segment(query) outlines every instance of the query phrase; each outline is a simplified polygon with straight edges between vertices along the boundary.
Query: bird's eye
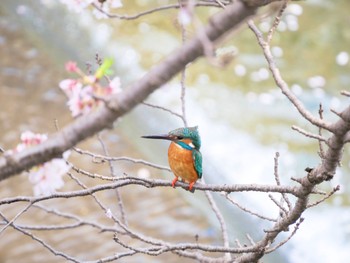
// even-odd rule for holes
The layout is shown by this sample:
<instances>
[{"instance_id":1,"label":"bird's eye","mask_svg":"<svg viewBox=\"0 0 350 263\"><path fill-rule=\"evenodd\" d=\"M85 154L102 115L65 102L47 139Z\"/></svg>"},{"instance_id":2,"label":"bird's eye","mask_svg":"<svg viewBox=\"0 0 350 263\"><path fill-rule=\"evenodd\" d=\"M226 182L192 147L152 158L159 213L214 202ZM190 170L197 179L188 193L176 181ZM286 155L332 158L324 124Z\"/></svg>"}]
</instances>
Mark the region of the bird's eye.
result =
<instances>
[{"instance_id":1,"label":"bird's eye","mask_svg":"<svg viewBox=\"0 0 350 263\"><path fill-rule=\"evenodd\" d=\"M185 137L181 136L177 136L178 141L179 140L181 140Z\"/></svg>"}]
</instances>

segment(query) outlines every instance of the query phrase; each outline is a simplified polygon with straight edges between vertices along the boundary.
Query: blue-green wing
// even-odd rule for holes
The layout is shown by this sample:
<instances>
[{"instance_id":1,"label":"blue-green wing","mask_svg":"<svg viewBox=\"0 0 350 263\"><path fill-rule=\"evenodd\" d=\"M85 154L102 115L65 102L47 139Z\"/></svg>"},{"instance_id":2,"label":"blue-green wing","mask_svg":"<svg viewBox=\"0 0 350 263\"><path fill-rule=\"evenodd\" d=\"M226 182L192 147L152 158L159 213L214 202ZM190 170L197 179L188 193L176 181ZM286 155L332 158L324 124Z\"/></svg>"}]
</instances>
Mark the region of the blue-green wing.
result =
<instances>
[{"instance_id":1,"label":"blue-green wing","mask_svg":"<svg viewBox=\"0 0 350 263\"><path fill-rule=\"evenodd\" d=\"M192 152L192 156L193 156L195 171L196 169L199 178L203 177L202 176L202 156L200 152L197 150L195 148Z\"/></svg>"}]
</instances>

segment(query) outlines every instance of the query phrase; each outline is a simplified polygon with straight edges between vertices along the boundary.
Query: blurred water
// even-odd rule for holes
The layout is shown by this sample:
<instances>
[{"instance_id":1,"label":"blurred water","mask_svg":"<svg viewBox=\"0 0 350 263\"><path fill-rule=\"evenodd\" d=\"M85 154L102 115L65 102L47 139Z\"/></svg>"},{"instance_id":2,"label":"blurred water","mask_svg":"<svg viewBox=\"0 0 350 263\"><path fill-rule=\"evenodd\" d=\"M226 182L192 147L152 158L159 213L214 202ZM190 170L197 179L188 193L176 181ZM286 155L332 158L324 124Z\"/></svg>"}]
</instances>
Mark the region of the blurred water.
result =
<instances>
[{"instance_id":1,"label":"blurred water","mask_svg":"<svg viewBox=\"0 0 350 263\"><path fill-rule=\"evenodd\" d=\"M187 92L186 107L190 125L199 125L203 143L204 175L208 183L274 183L273 172L273 158L276 151L280 152L280 170L282 182L290 184L290 176L303 176L305 167L318 165L317 144L291 131L290 125L297 124L305 128L310 128L280 93L269 76L264 60L251 32L242 31L226 44L238 47L240 54L229 67L224 69L213 68L205 59L200 60L189 69L187 81L189 88ZM6 110L0 115L4 129L2 137L7 147L16 140L21 130L34 127L43 131L53 131L52 116L59 114L62 125L70 121L69 114L61 116L64 100L54 84L67 75L59 69L48 74L47 68L56 68L69 58L81 61L93 60L95 52L117 58L117 74L121 75L124 86L141 76L147 68L158 61L180 43L179 31L173 26L177 11L169 11L169 17L151 15L143 20L127 23L115 21L108 24L94 20L88 13L78 17L64 12L57 12L61 7L53 1L30 2L24 5L14 1L5 1L9 16L16 17L20 12L21 18L15 24L2 19L2 29L8 31L0 40L0 45L6 46L7 41L30 61L43 53L47 55L39 65L28 64L28 70L23 69L24 62L11 56L11 62L2 67L0 77L6 80L6 88L1 88L2 98L12 98L1 102ZM284 76L311 112L317 113L320 101L328 111L332 106L339 109L348 102L344 98L334 99L333 94L348 87L349 64L337 63L337 56L342 52L350 52L347 44L350 36L345 9L350 4L342 0L336 4L323 1L310 1L293 6L274 39L274 51ZM345 262L350 255L347 249L349 245L349 214L346 209L349 204L350 183L349 174L349 150L345 154L344 165L335 180L323 187L329 190L331 185L341 184L343 192L326 203L305 213L305 220L297 234L280 252L284 257L284 262ZM115 153L141 156L155 162L166 165L166 143L145 141L139 138L142 134L163 133L183 125L180 120L164 112L140 106L118 124L118 146ZM145 205L138 196L128 202L129 207L141 200L139 205L132 209L134 218L150 216L153 220L147 222L147 229L157 228L157 222L168 222L170 226L179 221L176 212L169 217L163 216L173 210L169 200L182 200L173 193L163 192L158 195L151 196ZM190 228L194 222L204 221L194 232L213 232L207 221L215 225L215 218L205 205L201 194L186 194L182 196L196 208L192 211L184 201L174 201L176 209L185 210L194 219L179 226L182 230ZM235 209L229 209L224 200L218 198L220 206L225 213L232 237L243 239L246 232L257 238L263 234L257 230L269 226L242 214ZM154 93L148 100L180 112L180 89L177 80ZM247 206L264 214L277 216L277 209L268 198L252 193L234 195L235 200L242 201ZM159 205L159 198L167 195L167 205L161 206L162 213L151 216L142 207ZM27 115L18 116L19 104L10 103L11 100L21 101L25 100ZM18 28L27 29L26 37L38 45L27 47ZM282 262L280 256L276 253L267 258L270 262ZM54 17L50 19L55 14L65 23L63 29ZM319 23L326 15L329 19L327 24ZM338 16L329 15L328 9L333 9ZM161 229L160 233L174 235L166 229ZM137 169L121 167L120 172L127 168L136 173ZM309 251L324 251L323 255ZM14 32L13 39L9 39L10 32ZM49 105L50 111L41 111ZM121 141L128 142L120 148ZM10 67L17 60L20 64ZM259 26L263 29L265 25L263 21ZM295 32L301 27L303 33ZM125 12L133 9L127 6ZM335 119L329 113L325 116ZM318 62L322 53L322 63Z\"/></svg>"},{"instance_id":2,"label":"blurred water","mask_svg":"<svg viewBox=\"0 0 350 263\"><path fill-rule=\"evenodd\" d=\"M83 49L75 44L89 43L89 33L61 8L55 5L59 9L45 9L42 2L32 1L25 4L9 0L0 10L0 37L1 41L0 82L0 105L1 111L0 128L1 146L5 149L13 148L18 142L20 133L28 129L42 133L53 133L55 129L54 119L57 119L60 128L72 120L66 105L66 99L58 87L59 81L69 76L63 69L63 63L70 58L83 62L83 58L94 59L96 44L91 44L90 48ZM209 243L221 243L217 231L197 209L189 205L181 196L179 191L171 191L162 188L151 191L138 187L130 186L121 191L130 227L135 230L156 238L166 239L170 242L192 242L197 234L201 241ZM109 232L102 233L88 226L65 231L33 231L34 234L58 250L83 260L92 260L108 256L124 250L112 240L114 234ZM42 246L17 231L8 228L1 234L0 245L0 262L63 262L62 258L55 256ZM67 200L55 200L44 202L45 206L113 227L114 225L96 205L92 198L78 198ZM105 131L102 135L110 153L115 156L129 156L146 159L118 130ZM47 214L34 207L26 212L15 222L26 225L43 225L68 224L74 222ZM33 195L32 187L24 173L1 183L1 198L22 195ZM109 174L109 168L104 164L92 164L91 159L73 155L72 160L77 166L93 172ZM178 256L165 255L158 258L139 255L129 259L124 259L123 262L165 262L178 262ZM99 194L99 198L115 215L120 215L114 191ZM115 167L116 175L126 173L137 176L142 166L119 162ZM2 206L0 210L10 219L25 207L19 204L11 206ZM102 154L102 150L96 139L90 139L78 146ZM66 177L66 184L63 191L78 189L75 183ZM78 177L88 186L105 183ZM155 177L162 176L155 170L148 170ZM59 19L65 20L64 24L58 25ZM22 16L18 17L19 11Z\"/></svg>"}]
</instances>

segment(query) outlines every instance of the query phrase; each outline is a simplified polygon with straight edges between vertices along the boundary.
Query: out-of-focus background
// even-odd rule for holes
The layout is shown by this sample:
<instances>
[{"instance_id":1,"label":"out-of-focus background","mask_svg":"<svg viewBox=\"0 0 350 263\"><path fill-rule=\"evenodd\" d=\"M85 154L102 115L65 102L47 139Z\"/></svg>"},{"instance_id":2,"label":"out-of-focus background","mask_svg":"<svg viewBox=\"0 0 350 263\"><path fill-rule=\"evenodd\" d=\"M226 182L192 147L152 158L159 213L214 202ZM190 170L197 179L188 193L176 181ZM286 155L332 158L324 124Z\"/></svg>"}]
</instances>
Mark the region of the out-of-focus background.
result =
<instances>
[{"instance_id":1,"label":"out-of-focus background","mask_svg":"<svg viewBox=\"0 0 350 263\"><path fill-rule=\"evenodd\" d=\"M95 66L95 55L115 58L115 74L121 77L124 89L181 44L181 32L177 22L178 10L174 9L154 13L135 20L97 20L89 10L78 14L70 12L59 1L49 0L3 0L0 9L0 146L6 149L14 148L24 130L50 134L56 130L54 120L58 121L60 127L72 121L64 96L58 87L59 81L73 76L63 70L66 60L76 60L83 69L88 62ZM283 183L291 184L290 177L303 177L305 168L315 166L319 163L317 142L306 138L291 130L291 125L295 124L314 132L318 131L306 123L274 84L254 35L244 24L240 29L230 34L217 52L233 51L236 55L232 62L225 68L214 67L205 59L198 60L188 68L186 81L187 89L186 106L189 125L198 125L202 138L204 162L204 175L208 183L274 183L273 170L273 159L276 151L280 152L280 175ZM350 30L349 1L308 0L291 2L272 41L272 51L283 76L293 91L311 112L317 114L319 105L323 104L325 118L336 120L335 116L329 113L330 107L340 111L348 105L348 99L340 96L339 91L349 89L350 81ZM122 190L129 220L133 226L151 236L164 237L171 241L194 242L196 235L210 244L220 244L221 240L217 222L202 193L189 194L179 189L146 189L129 187ZM303 215L305 220L297 233L290 242L268 258L269 262L346 262L350 256L350 202L349 149L345 148L343 164L332 182L322 185L322 190L329 190L339 183L341 191L317 207L310 209ZM163 133L183 125L179 119L162 111L140 106L118 121L114 130L103 132L102 136L113 156L129 156L167 165L166 142L145 141L139 137L144 134ZM111 255L117 249L110 236L81 229L75 232L38 233L57 249L86 260ZM55 257L37 243L8 228L0 237L0 262L61 262L61 258ZM263 234L262 229L269 226L233 208L228 209L227 204L218 198L220 208L224 210L232 242L238 237L244 244L246 232L257 238ZM181 112L179 77L152 94L148 101ZM50 205L75 212L95 220L106 220L104 215L95 211L92 200L53 200ZM252 209L275 216L277 209L267 197L250 193L246 194L234 194L234 198ZM1 183L1 197L33 194L25 173ZM117 172L156 178L172 178L171 173L164 173L139 165L119 162L116 166ZM125 2L123 7L114 11L120 14L133 14L173 2L137 0ZM270 16L276 11L272 5L260 11L257 26L266 33L271 23ZM88 158L74 158L75 165L95 171L108 173L108 167L91 164ZM220 9L200 7L195 14L203 23ZM23 218L24 223L46 224L45 213L30 211L31 219ZM90 139L78 146L101 154L103 150L96 139ZM125 262L161 262L166 258L140 257ZM23 208L1 207L1 211L14 215ZM117 211L114 195L101 196ZM188 32L188 38L195 32L192 27ZM87 242L80 242L82 234ZM170 260L177 263L176 255ZM69 184L61 190L69 190Z\"/></svg>"}]
</instances>

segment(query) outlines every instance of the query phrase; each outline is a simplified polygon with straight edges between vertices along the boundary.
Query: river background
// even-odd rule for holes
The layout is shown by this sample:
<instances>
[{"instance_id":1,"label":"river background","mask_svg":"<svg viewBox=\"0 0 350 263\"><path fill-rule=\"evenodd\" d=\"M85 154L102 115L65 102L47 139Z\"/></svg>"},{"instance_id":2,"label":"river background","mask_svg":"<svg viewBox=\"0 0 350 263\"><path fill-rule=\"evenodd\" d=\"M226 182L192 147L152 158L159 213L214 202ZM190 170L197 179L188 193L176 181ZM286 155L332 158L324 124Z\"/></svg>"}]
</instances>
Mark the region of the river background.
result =
<instances>
[{"instance_id":1,"label":"river background","mask_svg":"<svg viewBox=\"0 0 350 263\"><path fill-rule=\"evenodd\" d=\"M122 76L123 87L136 80L149 68L181 44L181 35L175 23L177 11L171 10L132 21L111 21L97 20L88 13L77 15L66 11L65 7L53 1L5 1L1 9L0 64L1 146L7 150L17 144L20 133L28 129L49 134L55 131L54 118L63 126L72 120L65 106L65 98L58 88L59 81L70 76L62 67L67 60L78 60L82 66L88 61L93 64L96 52L102 57L113 56L116 61L115 73ZM273 158L276 151L280 152L281 181L288 183L291 176L303 176L304 167L318 165L317 144L292 131L289 127L294 124L311 129L281 94L272 81L260 50L252 33L244 28L234 32L224 46L237 48L239 52L234 61L225 69L213 67L206 59L201 59L192 65L187 72L187 114L190 125L199 125L203 143L205 179L210 183L273 183ZM343 109L349 101L339 96L339 91L349 89L349 63L344 63L341 54L349 54L350 24L348 12L350 5L346 0L335 3L326 1L310 1L294 4L273 39L273 49L283 76L310 111L316 113L320 102L324 105L326 118L335 119L329 112L330 108ZM350 255L349 249L350 217L348 209L350 203L349 150L345 150L342 167L333 181L323 186L326 191L340 183L342 191L318 207L311 209L304 214L305 221L296 236L278 252L267 259L272 262L308 262L346 262ZM196 235L213 244L220 244L220 237L214 217L200 192L194 195L178 191L161 190L149 191L139 188L127 188L138 194L124 193L128 214L135 227L153 236L170 236L172 241L183 241ZM145 141L139 138L142 134L163 133L182 125L181 121L164 112L139 106L119 122L114 130L102 133L112 154L118 156L125 155L166 165L166 143ZM10 230L1 235L0 262L20 262L24 255L31 262L62 261L35 243ZM60 249L88 259L113 253L115 247L108 237L81 230L73 235L93 235L93 241L81 245L69 233L43 234ZM242 240L253 224L261 228L259 221L242 216L240 212L227 210L224 201L218 201L230 223L230 236ZM179 79L177 78L148 98L154 103L180 111ZM1 197L33 194L25 175L21 175L2 183ZM250 207L268 214L276 211L270 200L259 195L236 194L235 198ZM105 215L91 212L96 208L88 202L68 204L59 200L54 205L98 220ZM136 13L168 1L138 1L116 12ZM116 166L119 173L139 174L143 167L123 163ZM92 139L82 143L80 147L101 153L101 147ZM171 179L171 175L150 170L151 177ZM203 20L216 10L207 11L202 8L198 11ZM90 166L91 171L108 172L107 167ZM76 160L78 165L86 167L90 161ZM157 259L151 257L138 260L153 262ZM15 215L18 208L6 213ZM148 207L157 207L156 211L149 211ZM34 210L28 217L37 214L41 215ZM137 223L137 218L143 218L142 223ZM168 256L157 260L163 262ZM174 256L172 262L179 260ZM265 24L258 24L263 29Z\"/></svg>"}]
</instances>

